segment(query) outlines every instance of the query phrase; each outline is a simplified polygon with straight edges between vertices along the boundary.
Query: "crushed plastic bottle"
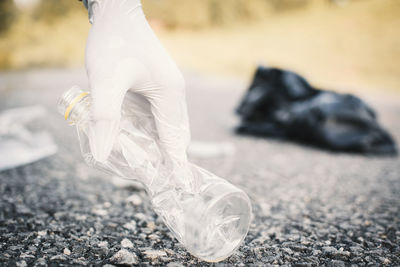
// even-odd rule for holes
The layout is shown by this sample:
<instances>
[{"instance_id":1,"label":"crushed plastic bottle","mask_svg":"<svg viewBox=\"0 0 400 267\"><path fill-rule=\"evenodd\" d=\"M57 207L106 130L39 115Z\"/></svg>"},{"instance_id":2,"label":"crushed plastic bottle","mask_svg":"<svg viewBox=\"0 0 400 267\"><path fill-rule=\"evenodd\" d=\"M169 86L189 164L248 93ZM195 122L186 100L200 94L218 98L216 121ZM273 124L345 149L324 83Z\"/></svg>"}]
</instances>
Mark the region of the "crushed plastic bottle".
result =
<instances>
[{"instance_id":1,"label":"crushed plastic bottle","mask_svg":"<svg viewBox=\"0 0 400 267\"><path fill-rule=\"evenodd\" d=\"M201 168L190 163L175 164L164 153L157 142L158 138L154 122L141 108L136 98L128 92L124 101L119 132L110 155L106 161L102 163L95 160L91 152L89 139L91 118L89 112L91 101L90 95L78 87L74 87L63 94L59 101L58 106L59 111L69 123L76 126L83 156L86 162L90 165L107 172L121 177L138 181L144 185L151 199L154 209L175 236L186 248L189 252L205 261L218 262L230 256L240 245L247 234L252 215L250 201L247 195L242 191L228 182Z\"/></svg>"}]
</instances>

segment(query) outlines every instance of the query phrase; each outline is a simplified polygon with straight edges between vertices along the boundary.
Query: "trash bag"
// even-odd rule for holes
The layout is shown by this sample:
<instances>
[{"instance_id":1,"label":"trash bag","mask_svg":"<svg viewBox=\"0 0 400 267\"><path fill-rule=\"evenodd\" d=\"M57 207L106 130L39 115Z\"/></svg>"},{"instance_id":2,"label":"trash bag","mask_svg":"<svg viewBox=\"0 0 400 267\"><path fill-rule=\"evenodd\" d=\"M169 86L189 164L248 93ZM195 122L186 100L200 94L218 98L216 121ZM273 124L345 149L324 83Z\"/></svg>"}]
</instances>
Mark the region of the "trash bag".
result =
<instances>
[{"instance_id":1,"label":"trash bag","mask_svg":"<svg viewBox=\"0 0 400 267\"><path fill-rule=\"evenodd\" d=\"M241 119L240 125L235 129L238 134L275 137L300 141L315 145L335 151L357 152L367 154L394 155L398 152L393 138L378 124L376 114L372 108L359 98L350 94L341 94L330 91L320 90L313 87L302 77L294 72L274 68L258 67L251 85L236 111Z\"/></svg>"}]
</instances>

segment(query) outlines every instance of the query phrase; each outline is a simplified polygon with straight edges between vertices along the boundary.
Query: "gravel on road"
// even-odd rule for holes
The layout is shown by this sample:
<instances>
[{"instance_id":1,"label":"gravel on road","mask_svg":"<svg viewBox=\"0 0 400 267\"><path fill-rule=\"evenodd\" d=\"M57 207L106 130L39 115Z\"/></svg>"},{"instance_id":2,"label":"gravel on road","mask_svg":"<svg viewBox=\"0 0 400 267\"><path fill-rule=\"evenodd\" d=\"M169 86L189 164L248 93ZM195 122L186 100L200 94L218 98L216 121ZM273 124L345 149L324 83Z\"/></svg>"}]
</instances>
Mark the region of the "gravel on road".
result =
<instances>
[{"instance_id":1,"label":"gravel on road","mask_svg":"<svg viewBox=\"0 0 400 267\"><path fill-rule=\"evenodd\" d=\"M243 266L257 265L318 266L400 265L400 159L395 157L367 157L355 154L334 153L279 140L235 136L232 130L237 123L233 111L246 88L244 81L227 78L206 77L195 73L186 73L188 102L193 140L230 143L235 146L235 153L214 158L191 158L194 162L244 189L252 200L254 217L247 237L239 250L220 264ZM82 69L64 70L40 70L6 73L0 73L0 109L33 104L43 104L48 110L48 116L37 124L52 133L60 149L56 155L32 164L0 173L0 265L19 266L82 266L89 265L102 266L125 265L130 266L139 264L177 266L195 265L209 266L189 254L174 238L172 234L153 211L145 191L138 185L101 173L86 166L81 156L75 132L57 113L55 105L59 95L71 85L78 84L84 87L88 85ZM379 112L381 122L393 135L396 140L400 140L400 111L399 98L370 93L362 96Z\"/></svg>"}]
</instances>

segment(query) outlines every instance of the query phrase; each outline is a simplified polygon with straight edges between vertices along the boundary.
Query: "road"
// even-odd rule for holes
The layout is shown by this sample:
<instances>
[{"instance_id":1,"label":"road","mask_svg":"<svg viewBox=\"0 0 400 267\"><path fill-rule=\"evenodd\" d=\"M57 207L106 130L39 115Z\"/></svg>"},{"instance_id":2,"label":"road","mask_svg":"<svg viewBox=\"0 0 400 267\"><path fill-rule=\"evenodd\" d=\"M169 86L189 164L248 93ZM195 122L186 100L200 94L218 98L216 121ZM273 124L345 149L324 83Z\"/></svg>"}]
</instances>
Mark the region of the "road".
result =
<instances>
[{"instance_id":1,"label":"road","mask_svg":"<svg viewBox=\"0 0 400 267\"><path fill-rule=\"evenodd\" d=\"M193 140L199 141L231 143L235 148L235 153L217 157L203 158L192 156L192 161L237 185L248 193L252 201L254 216L248 235L240 249L222 264L242 266L257 265L317 266L400 265L400 159L395 157L366 157L361 155L334 153L293 143L276 140L236 136L232 130L237 123L233 110L247 87L245 82L231 78L210 77L194 73L186 73L188 104ZM59 147L56 155L32 164L0 173L0 265L20 266L73 265L143 264L177 266L192 265L207 266L208 264L193 257L177 242L153 211L144 190L138 186L101 173L86 166L81 157L75 132L56 111L56 100L63 91L76 84L87 87L84 69L57 69L0 73L0 110L23 105L42 104L48 109L48 115L37 124L52 133ZM381 121L399 143L400 137L400 112L399 97L375 92L362 95L379 113Z\"/></svg>"}]
</instances>

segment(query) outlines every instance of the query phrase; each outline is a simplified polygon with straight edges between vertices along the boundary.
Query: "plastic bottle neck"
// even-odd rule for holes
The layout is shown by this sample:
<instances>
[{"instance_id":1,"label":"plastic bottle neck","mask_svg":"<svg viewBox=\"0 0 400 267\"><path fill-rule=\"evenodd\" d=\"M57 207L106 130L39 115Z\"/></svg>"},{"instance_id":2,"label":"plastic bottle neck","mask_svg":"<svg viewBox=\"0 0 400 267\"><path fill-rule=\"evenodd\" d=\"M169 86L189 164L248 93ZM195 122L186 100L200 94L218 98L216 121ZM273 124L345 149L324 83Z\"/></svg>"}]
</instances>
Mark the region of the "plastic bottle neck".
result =
<instances>
[{"instance_id":1,"label":"plastic bottle neck","mask_svg":"<svg viewBox=\"0 0 400 267\"><path fill-rule=\"evenodd\" d=\"M57 105L58 110L60 114L64 116L65 120L70 124L75 124L83 120L89 116L90 99L88 92L84 91L80 88L78 86L74 86L63 94L59 99Z\"/></svg>"}]
</instances>

